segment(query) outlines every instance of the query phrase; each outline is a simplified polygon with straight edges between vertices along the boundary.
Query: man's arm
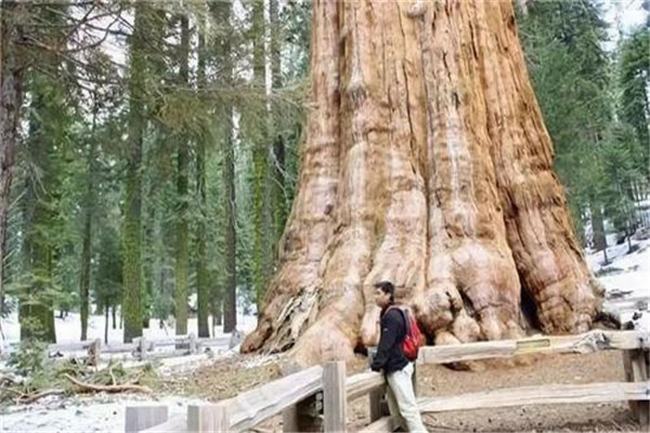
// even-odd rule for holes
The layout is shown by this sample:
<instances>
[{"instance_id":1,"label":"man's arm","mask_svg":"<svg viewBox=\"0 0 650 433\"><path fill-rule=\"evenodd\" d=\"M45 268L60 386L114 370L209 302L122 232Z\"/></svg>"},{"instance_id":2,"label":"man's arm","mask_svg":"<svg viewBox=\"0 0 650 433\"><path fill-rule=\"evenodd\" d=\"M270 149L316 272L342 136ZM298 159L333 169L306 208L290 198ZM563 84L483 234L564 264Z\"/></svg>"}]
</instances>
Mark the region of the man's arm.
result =
<instances>
[{"instance_id":1,"label":"man's arm","mask_svg":"<svg viewBox=\"0 0 650 433\"><path fill-rule=\"evenodd\" d=\"M383 315L381 322L381 334L377 352L375 357L371 365L371 369L374 371L378 371L385 367L388 357L389 352L395 343L399 332L399 321L392 310Z\"/></svg>"}]
</instances>

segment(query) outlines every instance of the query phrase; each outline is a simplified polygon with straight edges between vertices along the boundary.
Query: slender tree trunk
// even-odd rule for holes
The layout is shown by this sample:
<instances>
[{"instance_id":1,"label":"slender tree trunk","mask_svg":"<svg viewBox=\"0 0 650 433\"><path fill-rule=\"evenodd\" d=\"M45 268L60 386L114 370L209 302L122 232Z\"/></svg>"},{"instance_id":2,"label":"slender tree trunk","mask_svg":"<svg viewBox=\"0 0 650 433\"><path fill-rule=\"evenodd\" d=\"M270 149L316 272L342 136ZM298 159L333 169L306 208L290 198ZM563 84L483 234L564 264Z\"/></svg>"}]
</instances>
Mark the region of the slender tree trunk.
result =
<instances>
[{"instance_id":1,"label":"slender tree trunk","mask_svg":"<svg viewBox=\"0 0 650 433\"><path fill-rule=\"evenodd\" d=\"M206 251L207 251L207 228L206 221L207 217L206 176L206 146L204 141L198 140L196 152L196 175L197 193L199 205L199 214L196 229L196 242L197 258L196 265L197 307L198 337L210 337L209 318L209 309L210 305L209 292L209 282ZM205 90L205 58L206 54L205 47L205 26L203 21L203 26L198 33L198 56L197 79L200 93Z\"/></svg>"},{"instance_id":2,"label":"slender tree trunk","mask_svg":"<svg viewBox=\"0 0 650 433\"><path fill-rule=\"evenodd\" d=\"M87 158L86 191L84 202L83 219L82 250L80 272L80 291L81 341L87 340L87 335L89 308L89 291L91 275L90 273L91 265L92 225L92 220L95 190L94 185L96 173L96 149L95 136L91 134ZM92 134L95 130L96 116L96 109L94 110L92 124Z\"/></svg>"},{"instance_id":3,"label":"slender tree trunk","mask_svg":"<svg viewBox=\"0 0 650 433\"><path fill-rule=\"evenodd\" d=\"M116 329L117 325L116 314L116 307L114 303L111 308L112 320L112 329ZM107 307L108 309L108 306Z\"/></svg>"},{"instance_id":4,"label":"slender tree trunk","mask_svg":"<svg viewBox=\"0 0 650 433\"><path fill-rule=\"evenodd\" d=\"M226 211L225 220L225 255L226 267L225 271L226 275L225 292L223 307L224 332L230 332L235 329L237 324L236 307L237 272L236 267L236 246L237 242L236 233L235 181L234 160L234 143L232 137L232 112L228 110L230 116L226 120L227 131L224 146L225 153L223 178L224 184L224 203Z\"/></svg>"},{"instance_id":5,"label":"slender tree trunk","mask_svg":"<svg viewBox=\"0 0 650 433\"><path fill-rule=\"evenodd\" d=\"M175 297L176 335L187 335L188 306L187 308L189 259L188 240L188 223L187 219L188 205L188 167L189 153L188 144L182 134L178 143L177 194L179 202L177 208L176 280ZM181 23L180 68L179 81L184 85L188 85L189 75L189 21L187 15L182 15L180 19Z\"/></svg>"},{"instance_id":6,"label":"slender tree trunk","mask_svg":"<svg viewBox=\"0 0 650 433\"><path fill-rule=\"evenodd\" d=\"M23 97L23 70L18 50L17 41L21 38L22 28L16 24L17 20L13 14L24 13L25 6L18 2L4 1L0 5L0 317L3 317L4 301L4 271L5 267L7 219L9 210L9 200L14 169L16 144L18 136L18 127Z\"/></svg>"},{"instance_id":7,"label":"slender tree trunk","mask_svg":"<svg viewBox=\"0 0 650 433\"><path fill-rule=\"evenodd\" d=\"M607 248L603 214L601 206L593 201L592 200L591 209L591 215L594 247L596 251L603 250Z\"/></svg>"},{"instance_id":8,"label":"slender tree trunk","mask_svg":"<svg viewBox=\"0 0 650 433\"><path fill-rule=\"evenodd\" d=\"M274 225L274 235L272 239L272 245L275 246L282 233L287 216L287 201L285 193L286 154L283 136L280 130L280 118L283 114L277 111L271 104L270 112L273 136L272 138L273 146L273 159L271 165L271 173L273 173L273 179L271 184L273 189ZM281 64L281 23L279 17L278 4L278 0L269 0L270 42L271 89L274 90L280 89L282 85ZM275 253L273 257L275 260Z\"/></svg>"},{"instance_id":9,"label":"slender tree trunk","mask_svg":"<svg viewBox=\"0 0 650 433\"><path fill-rule=\"evenodd\" d=\"M123 290L122 317L124 321L124 342L131 342L134 338L142 336L142 297L141 274L142 270L141 237L142 181L142 142L146 123L144 111L145 67L145 50L147 35L145 26L147 18L147 5L141 1L134 4L134 28L131 40L130 55L131 59L129 83L129 144L126 179L126 187L125 214L123 226Z\"/></svg>"},{"instance_id":10,"label":"slender tree trunk","mask_svg":"<svg viewBox=\"0 0 650 433\"><path fill-rule=\"evenodd\" d=\"M223 200L225 212L224 220L225 228L225 266L224 273L226 274L224 291L223 310L224 332L230 332L235 329L237 324L236 303L237 276L236 271L236 251L237 239L236 235L235 176L234 164L235 160L233 132L233 113L232 108L223 109L224 137L221 148L224 154L223 183ZM230 85L233 79L232 50L229 37L231 31L232 5L228 2L216 2L209 5L214 16L215 22L222 23L223 29L215 40L215 53L217 62L223 65L218 78L226 85Z\"/></svg>"},{"instance_id":11,"label":"slender tree trunk","mask_svg":"<svg viewBox=\"0 0 650 433\"><path fill-rule=\"evenodd\" d=\"M214 323L217 326L222 326L223 324L223 303L220 301L215 303L215 308L213 313Z\"/></svg>"},{"instance_id":12,"label":"slender tree trunk","mask_svg":"<svg viewBox=\"0 0 650 433\"><path fill-rule=\"evenodd\" d=\"M104 307L105 313L105 320L104 339L104 343L108 345L108 339L109 319L109 305L107 302ZM113 309L113 329L115 329L115 325L114 308Z\"/></svg>"},{"instance_id":13,"label":"slender tree trunk","mask_svg":"<svg viewBox=\"0 0 650 433\"><path fill-rule=\"evenodd\" d=\"M521 317L521 292L534 301L539 325L547 333L579 332L588 329L599 307L601 292L589 271L570 224L564 192L552 170L552 146L528 78L510 1L474 2L454 0L405 2L360 0L352 2L313 2L311 77L311 104L306 141L303 146L298 192L280 247L280 264L268 290L257 330L241 345L244 352L261 348L273 352L292 348L292 357L303 364L353 357L353 348L377 344L379 311L373 300L374 283L388 279L396 285L398 301L411 306L425 333L441 344L520 337L531 324Z\"/></svg>"},{"instance_id":14,"label":"slender tree trunk","mask_svg":"<svg viewBox=\"0 0 650 433\"><path fill-rule=\"evenodd\" d=\"M256 290L258 308L260 308L264 291L270 275L273 261L272 247L273 241L272 187L273 180L271 163L273 156L273 143L269 141L269 130L267 122L259 122L260 138L256 140L253 150L253 166L254 174L253 197L254 219L254 282ZM256 36L253 40L253 82L260 92L266 92L267 83L266 79L265 66L266 61L264 4L264 0L253 0L253 6L252 17L253 31ZM268 115L266 106L263 111Z\"/></svg>"}]
</instances>

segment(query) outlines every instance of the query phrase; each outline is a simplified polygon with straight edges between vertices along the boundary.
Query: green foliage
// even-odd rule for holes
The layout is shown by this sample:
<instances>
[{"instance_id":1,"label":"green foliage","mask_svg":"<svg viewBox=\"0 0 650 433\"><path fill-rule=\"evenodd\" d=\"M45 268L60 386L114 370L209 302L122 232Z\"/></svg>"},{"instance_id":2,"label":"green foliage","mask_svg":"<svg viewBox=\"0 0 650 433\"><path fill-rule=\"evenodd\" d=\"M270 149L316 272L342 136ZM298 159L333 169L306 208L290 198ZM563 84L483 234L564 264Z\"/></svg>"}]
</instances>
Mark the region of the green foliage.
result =
<instances>
[{"instance_id":1,"label":"green foliage","mask_svg":"<svg viewBox=\"0 0 650 433\"><path fill-rule=\"evenodd\" d=\"M648 94L650 86L650 29L647 27L638 29L623 41L620 50L620 64L621 110L621 118L634 128L638 143L643 143L634 154L641 156L635 159L637 167L646 177L650 179L650 135L649 131L650 123L650 95Z\"/></svg>"},{"instance_id":2,"label":"green foliage","mask_svg":"<svg viewBox=\"0 0 650 433\"><path fill-rule=\"evenodd\" d=\"M641 173L638 162L644 151L635 139L629 135L629 127L614 115L618 103L615 65L611 55L604 50L607 26L601 18L602 13L597 3L591 0L576 0L568 2L539 1L531 3L527 15L520 17L522 41L534 88L555 148L555 167L567 191L569 203L578 235L583 235L585 224L590 224L594 230L596 209L603 209L607 219L620 229L634 226L634 198L630 193L632 185L640 180ZM620 131L627 131L623 137ZM638 115L638 110L631 110Z\"/></svg>"},{"instance_id":3,"label":"green foliage","mask_svg":"<svg viewBox=\"0 0 650 433\"><path fill-rule=\"evenodd\" d=\"M15 369L19 374L24 375L37 376L44 371L45 364L47 359L46 344L35 339L28 339L20 342L18 349L10 354L8 365ZM38 324L34 322L33 326L38 326Z\"/></svg>"},{"instance_id":4,"label":"green foliage","mask_svg":"<svg viewBox=\"0 0 650 433\"><path fill-rule=\"evenodd\" d=\"M218 311L228 286L236 282L241 304L247 309L263 289L262 277L270 278L274 253L293 199L298 169L298 146L302 132L312 4L300 1L278 2L271 22L264 2L245 2L242 12L225 20L218 2L174 2L95 6L30 4L21 20L26 23L25 56L37 60L26 76L22 124L27 126L18 154L18 164L12 189L7 241L7 305L20 304L22 327L40 338L53 339L53 310L76 311L85 300L84 287L89 288L92 313L121 305L129 329L127 339L137 334L142 319L152 316L163 320L176 313L173 298L180 269L186 274L187 295L197 292L199 280L209 298L212 313ZM234 184L234 245L227 245L226 185ZM187 265L179 266L176 244L182 219L187 227ZM176 188L178 148L187 145L185 188ZM183 72L182 16L190 20L189 67ZM268 94L260 79L264 62L273 62L272 88ZM200 196L198 150L204 149L205 185ZM266 219L255 218L265 196L258 187L266 188L273 198L264 203ZM256 233L266 233L263 255L255 252ZM229 255L234 255L235 275L231 280L224 271ZM101 14L115 21L103 40L101 32L106 23L97 17ZM232 173L224 168L224 158L230 151L234 156ZM263 149L263 160L253 158L255 149ZM199 47L194 42L199 32L204 40ZM273 34L272 47L263 40ZM91 231L83 231L89 219ZM271 49L261 58L264 46ZM256 67L258 81L251 78ZM87 287L79 282L88 277ZM195 60L201 58L202 71ZM48 21L52 26L37 25Z\"/></svg>"}]
</instances>

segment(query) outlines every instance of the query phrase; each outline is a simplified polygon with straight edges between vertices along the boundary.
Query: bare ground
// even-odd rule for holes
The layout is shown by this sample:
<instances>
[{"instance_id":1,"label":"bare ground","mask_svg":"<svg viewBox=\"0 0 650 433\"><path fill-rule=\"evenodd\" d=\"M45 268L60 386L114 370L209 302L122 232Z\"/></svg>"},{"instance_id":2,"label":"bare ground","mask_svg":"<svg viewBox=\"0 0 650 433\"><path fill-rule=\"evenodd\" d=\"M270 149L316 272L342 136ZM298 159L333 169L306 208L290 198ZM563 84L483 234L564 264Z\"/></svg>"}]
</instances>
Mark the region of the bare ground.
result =
<instances>
[{"instance_id":1,"label":"bare ground","mask_svg":"<svg viewBox=\"0 0 650 433\"><path fill-rule=\"evenodd\" d=\"M570 383L576 384L598 382L625 381L620 350L586 355L553 355L518 361L516 364L503 362L472 365L472 370L458 371L442 366L421 366L418 371L418 392L420 396L433 396L450 395L494 389L532 385ZM469 432L632 432L641 431L626 402L615 403L525 406L502 409L491 409L441 413L424 416L430 433ZM169 378L161 386L161 391L190 394L213 401L231 397L238 393L255 387L281 376L280 360L270 360L264 364L255 358L246 356L216 362L212 365L204 367L187 376ZM349 406L348 420L352 430L368 424L368 400L362 397ZM259 427L261 432L281 432L281 421L279 416ZM359 371L365 367L365 359L360 358L348 369L352 372Z\"/></svg>"}]
</instances>

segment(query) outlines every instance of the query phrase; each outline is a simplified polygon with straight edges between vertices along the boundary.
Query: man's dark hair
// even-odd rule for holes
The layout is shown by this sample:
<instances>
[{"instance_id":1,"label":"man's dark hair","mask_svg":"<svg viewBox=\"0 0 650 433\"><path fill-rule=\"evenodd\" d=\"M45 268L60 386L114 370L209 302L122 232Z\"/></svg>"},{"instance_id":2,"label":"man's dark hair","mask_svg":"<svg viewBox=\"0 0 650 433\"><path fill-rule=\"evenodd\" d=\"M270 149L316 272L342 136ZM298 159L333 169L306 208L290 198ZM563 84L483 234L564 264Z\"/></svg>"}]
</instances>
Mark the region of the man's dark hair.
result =
<instances>
[{"instance_id":1,"label":"man's dark hair","mask_svg":"<svg viewBox=\"0 0 650 433\"><path fill-rule=\"evenodd\" d=\"M393 284L389 281L380 281L382 282L375 283L374 286L375 288L380 289L383 293L391 295L390 296L390 302L394 304L394 298L395 288Z\"/></svg>"}]
</instances>

